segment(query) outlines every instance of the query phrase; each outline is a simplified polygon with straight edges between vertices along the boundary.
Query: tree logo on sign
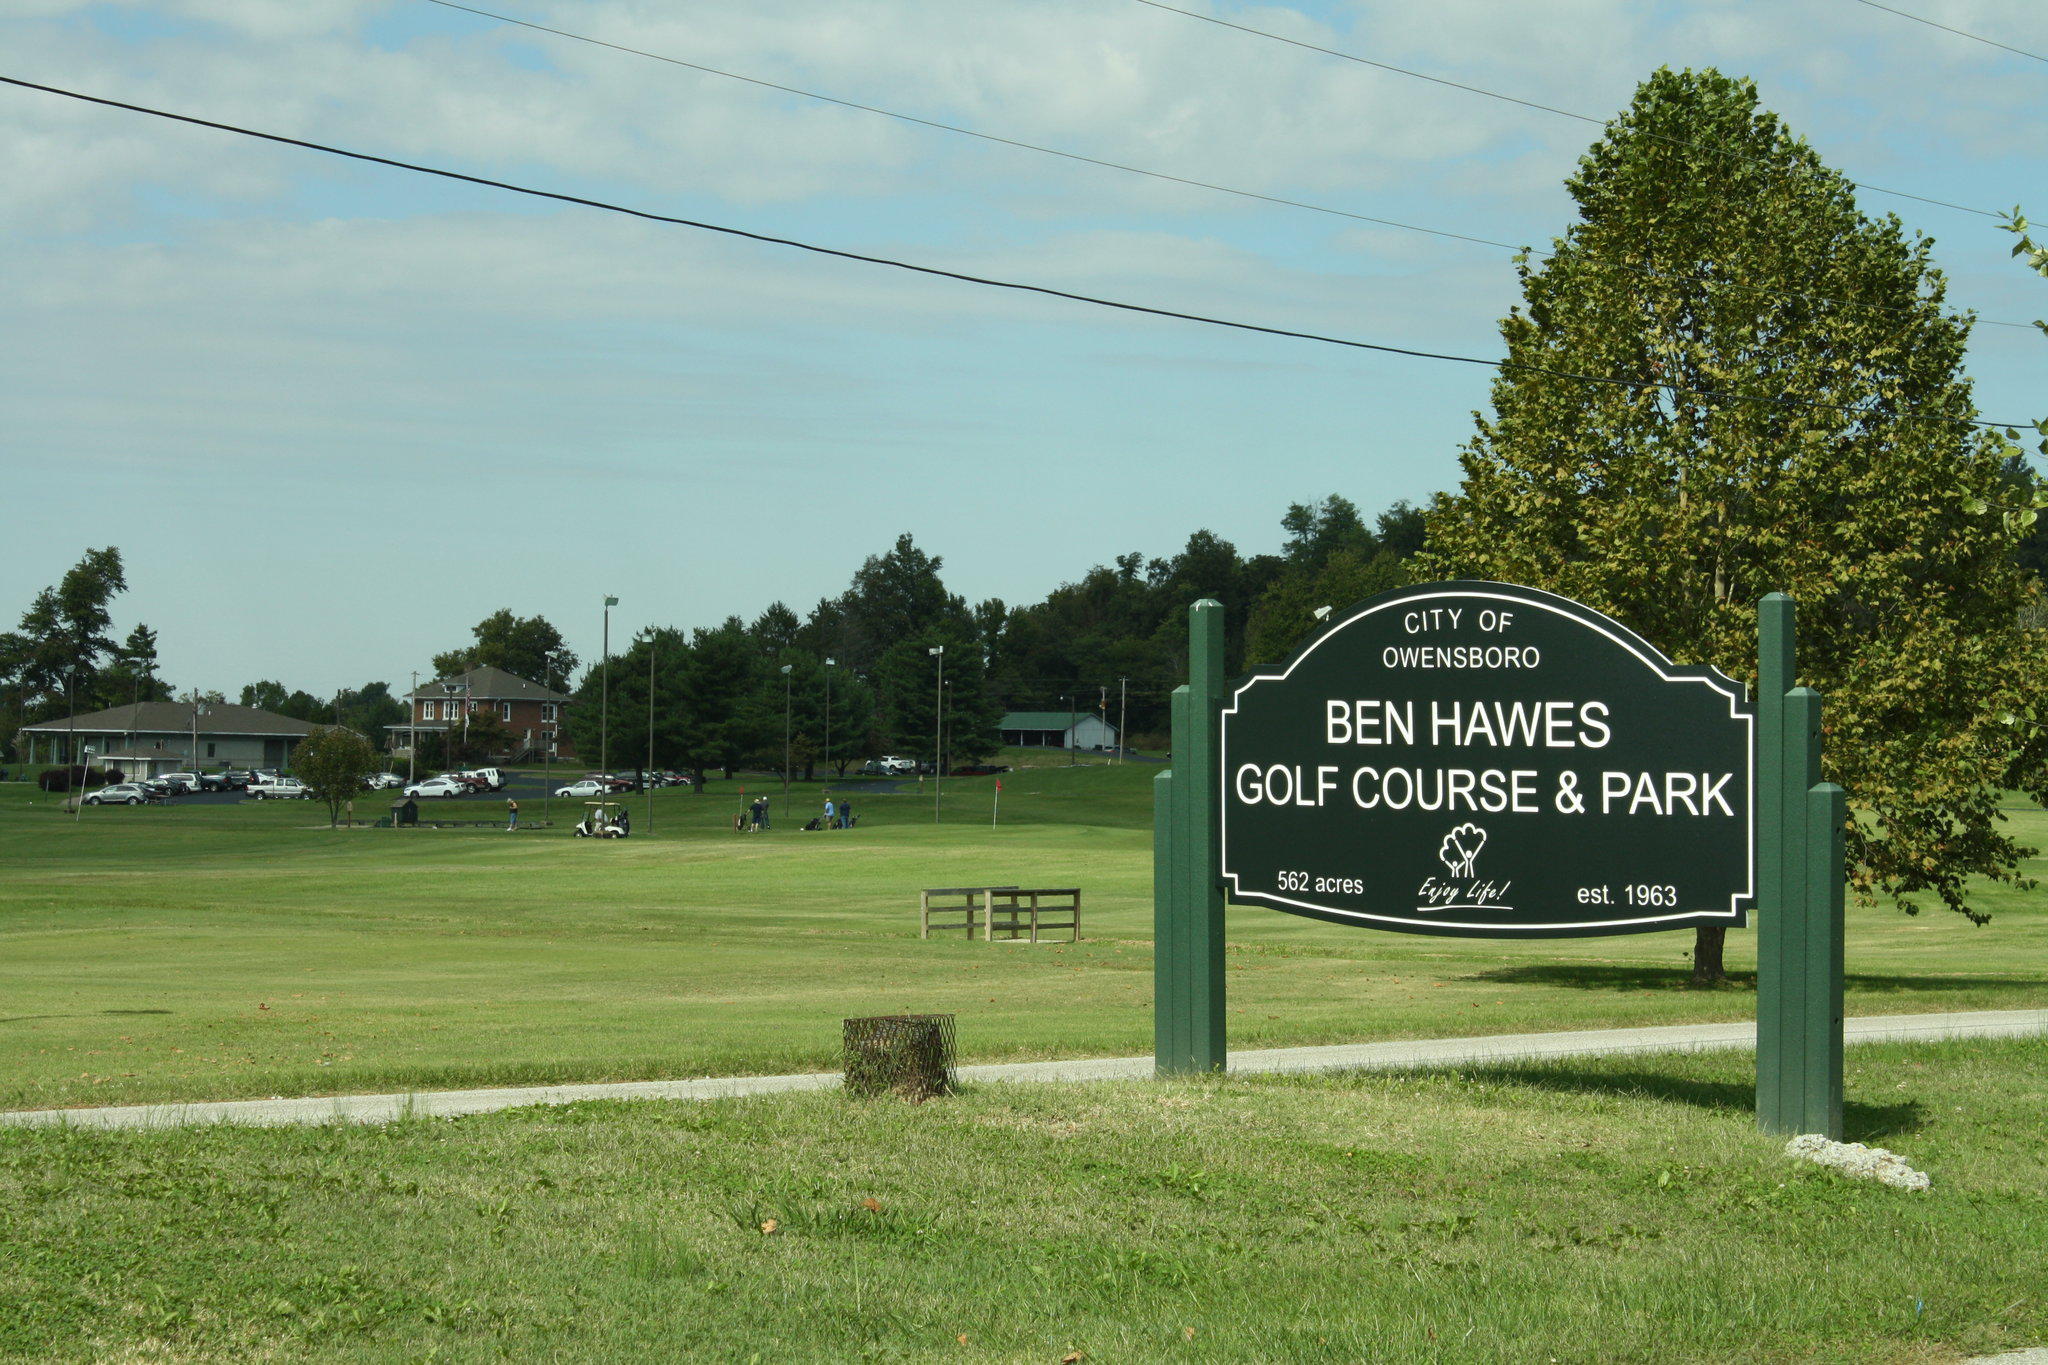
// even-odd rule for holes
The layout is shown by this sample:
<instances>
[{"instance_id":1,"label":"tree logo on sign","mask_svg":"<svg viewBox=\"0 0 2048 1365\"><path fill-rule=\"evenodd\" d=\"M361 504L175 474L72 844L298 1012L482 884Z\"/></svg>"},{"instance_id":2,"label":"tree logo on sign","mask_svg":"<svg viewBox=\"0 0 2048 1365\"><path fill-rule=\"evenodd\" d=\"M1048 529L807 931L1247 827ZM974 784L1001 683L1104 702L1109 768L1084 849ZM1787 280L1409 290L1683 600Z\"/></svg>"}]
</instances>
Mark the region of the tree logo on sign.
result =
<instances>
[{"instance_id":1,"label":"tree logo on sign","mask_svg":"<svg viewBox=\"0 0 2048 1365\"><path fill-rule=\"evenodd\" d=\"M1439 856L1453 878L1465 879L1474 876L1474 863L1487 838L1486 830L1470 823L1465 823L1457 826L1446 836L1440 849Z\"/></svg>"}]
</instances>

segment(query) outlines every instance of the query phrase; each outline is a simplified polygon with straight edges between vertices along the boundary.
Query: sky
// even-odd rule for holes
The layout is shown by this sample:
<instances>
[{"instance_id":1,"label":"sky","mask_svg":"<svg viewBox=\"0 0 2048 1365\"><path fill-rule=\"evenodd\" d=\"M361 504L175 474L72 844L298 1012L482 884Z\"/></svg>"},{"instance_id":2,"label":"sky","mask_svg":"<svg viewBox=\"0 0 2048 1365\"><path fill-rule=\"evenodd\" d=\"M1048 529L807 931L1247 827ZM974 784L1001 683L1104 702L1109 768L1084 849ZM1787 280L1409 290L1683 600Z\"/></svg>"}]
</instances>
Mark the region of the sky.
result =
<instances>
[{"instance_id":1,"label":"sky","mask_svg":"<svg viewBox=\"0 0 2048 1365\"><path fill-rule=\"evenodd\" d=\"M115 624L154 626L169 682L230 692L260 677L323 695L378 678L402 685L498 607L547 617L594 659L608 593L615 641L648 624L701 626L784 599L802 612L907 530L966 598L1028 602L1124 552L1167 555L1203 526L1252 553L1277 549L1286 505L1340 492L1369 511L1451 487L1491 371L1236 333L938 280L439 180L0 86L0 617L11 618L90 546L119 545L130 579ZM932 130L412 0L10 0L0 12L0 74L351 148L845 249L1245 321L1472 356L1499 355L1498 321L1518 297L1508 251L1157 181ZM1545 243L1571 221L1562 183L1598 127L1240 33L1128 0L760 0L740 6L629 0L481 0L483 8L663 55L1164 173L1510 243ZM1848 0L1433 0L1433 4L1183 2L1203 13L1603 119L1658 65L1713 66L1757 80L1763 100L1850 178L1980 208L2048 210L2048 155L2037 133L2048 67ZM1992 218L1869 192L1859 202L1932 235L1956 305L2005 322L2048 316L2048 294ZM1968 358L1981 412L1999 421L2043 417L2048 337L1980 323ZM2048 51L2038 0L1914 0L1896 7L2026 49Z\"/></svg>"}]
</instances>

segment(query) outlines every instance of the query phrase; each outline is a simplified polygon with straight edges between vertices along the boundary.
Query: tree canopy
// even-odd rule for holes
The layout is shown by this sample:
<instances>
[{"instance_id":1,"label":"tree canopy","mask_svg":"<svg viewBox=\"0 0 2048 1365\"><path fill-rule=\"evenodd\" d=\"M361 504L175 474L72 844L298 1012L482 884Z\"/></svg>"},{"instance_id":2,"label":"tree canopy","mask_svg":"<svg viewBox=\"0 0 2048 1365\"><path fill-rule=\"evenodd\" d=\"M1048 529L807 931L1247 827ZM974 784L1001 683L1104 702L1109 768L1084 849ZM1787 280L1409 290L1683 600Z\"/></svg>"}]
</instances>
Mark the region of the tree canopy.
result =
<instances>
[{"instance_id":1,"label":"tree canopy","mask_svg":"<svg viewBox=\"0 0 2048 1365\"><path fill-rule=\"evenodd\" d=\"M1421 569L1432 577L1481 577L1551 588L1613 614L1682 662L1707 663L1755 683L1755 602L1769 590L1789 591L1800 604L1799 679L1826 694L1826 774L1850 792L1852 884L1864 900L1887 894L1910 911L1919 892L1978 920L1966 886L1972 875L2011 881L2027 852L2000 829L1996 789L2006 783L2048 796L2034 693L2040 654L2017 625L2029 584L2014 562L2020 530L2004 465L2018 452L2005 438L1978 430L1962 362L1970 321L1947 310L1929 239L1858 211L1852 186L1759 104L1752 84L1716 73L1661 70L1646 81L1567 183L1579 214L1545 261L1522 263L1523 302L1501 324L1508 359L1462 458L1463 486L1432 505ZM1703 931L1695 970L1718 969L1718 931ZM1620 381L1588 385L1565 372Z\"/></svg>"},{"instance_id":2,"label":"tree canopy","mask_svg":"<svg viewBox=\"0 0 2048 1365\"><path fill-rule=\"evenodd\" d=\"M577 664L577 656L568 648L561 633L542 616L520 617L503 607L472 627L472 643L434 656L432 663L436 677L449 678L479 667L494 667L558 691L566 691Z\"/></svg>"}]
</instances>

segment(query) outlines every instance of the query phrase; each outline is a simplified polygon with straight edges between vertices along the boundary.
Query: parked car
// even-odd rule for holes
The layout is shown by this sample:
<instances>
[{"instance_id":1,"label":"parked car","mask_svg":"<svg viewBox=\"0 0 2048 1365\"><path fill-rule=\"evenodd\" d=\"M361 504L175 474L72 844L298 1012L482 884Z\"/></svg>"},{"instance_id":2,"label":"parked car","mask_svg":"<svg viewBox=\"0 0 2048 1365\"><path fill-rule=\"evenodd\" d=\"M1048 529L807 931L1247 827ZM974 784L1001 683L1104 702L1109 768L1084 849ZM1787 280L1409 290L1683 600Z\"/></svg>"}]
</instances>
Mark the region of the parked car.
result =
<instances>
[{"instance_id":1,"label":"parked car","mask_svg":"<svg viewBox=\"0 0 2048 1365\"><path fill-rule=\"evenodd\" d=\"M180 788L160 777L152 778L135 779L133 784L142 788L155 799L168 799L180 793Z\"/></svg>"},{"instance_id":2,"label":"parked car","mask_svg":"<svg viewBox=\"0 0 2048 1365\"><path fill-rule=\"evenodd\" d=\"M878 772L884 775L905 775L917 773L920 765L916 760L906 757L886 755L874 761Z\"/></svg>"},{"instance_id":3,"label":"parked car","mask_svg":"<svg viewBox=\"0 0 2048 1365\"><path fill-rule=\"evenodd\" d=\"M451 776L445 775L428 779L403 788L403 794L408 797L438 797L449 798L467 795L472 790L469 785Z\"/></svg>"},{"instance_id":4,"label":"parked car","mask_svg":"<svg viewBox=\"0 0 2048 1365\"><path fill-rule=\"evenodd\" d=\"M254 774L247 770L229 769L219 773L220 789L226 791L244 791L254 779Z\"/></svg>"},{"instance_id":5,"label":"parked car","mask_svg":"<svg viewBox=\"0 0 2048 1365\"><path fill-rule=\"evenodd\" d=\"M373 790L384 790L403 786L405 781L394 773L381 773L371 774L364 779L366 788Z\"/></svg>"},{"instance_id":6,"label":"parked car","mask_svg":"<svg viewBox=\"0 0 2048 1365\"><path fill-rule=\"evenodd\" d=\"M246 791L250 798L259 801L269 799L310 799L310 789L298 779L290 777L273 777L269 779L252 782Z\"/></svg>"},{"instance_id":7,"label":"parked car","mask_svg":"<svg viewBox=\"0 0 2048 1365\"><path fill-rule=\"evenodd\" d=\"M84 796L83 803L91 805L108 804L139 805L156 798L140 784L123 782L107 786Z\"/></svg>"},{"instance_id":8,"label":"parked car","mask_svg":"<svg viewBox=\"0 0 2048 1365\"><path fill-rule=\"evenodd\" d=\"M995 775L1010 772L1011 768L1007 765L984 763L957 765L949 775L960 777Z\"/></svg>"},{"instance_id":9,"label":"parked car","mask_svg":"<svg viewBox=\"0 0 2048 1365\"><path fill-rule=\"evenodd\" d=\"M608 785L594 778L586 778L561 787L554 792L556 798L584 798L604 796L609 791Z\"/></svg>"},{"instance_id":10,"label":"parked car","mask_svg":"<svg viewBox=\"0 0 2048 1365\"><path fill-rule=\"evenodd\" d=\"M226 773L201 773L198 778L198 789L203 792L223 792L230 789L226 783Z\"/></svg>"},{"instance_id":11,"label":"parked car","mask_svg":"<svg viewBox=\"0 0 2048 1365\"><path fill-rule=\"evenodd\" d=\"M201 789L200 777L195 773L189 772L169 772L161 775L160 779L181 792L195 792Z\"/></svg>"},{"instance_id":12,"label":"parked car","mask_svg":"<svg viewBox=\"0 0 2048 1365\"><path fill-rule=\"evenodd\" d=\"M465 771L461 776L481 782L484 789L493 792L503 790L505 785L504 777L496 767L484 767Z\"/></svg>"}]
</instances>

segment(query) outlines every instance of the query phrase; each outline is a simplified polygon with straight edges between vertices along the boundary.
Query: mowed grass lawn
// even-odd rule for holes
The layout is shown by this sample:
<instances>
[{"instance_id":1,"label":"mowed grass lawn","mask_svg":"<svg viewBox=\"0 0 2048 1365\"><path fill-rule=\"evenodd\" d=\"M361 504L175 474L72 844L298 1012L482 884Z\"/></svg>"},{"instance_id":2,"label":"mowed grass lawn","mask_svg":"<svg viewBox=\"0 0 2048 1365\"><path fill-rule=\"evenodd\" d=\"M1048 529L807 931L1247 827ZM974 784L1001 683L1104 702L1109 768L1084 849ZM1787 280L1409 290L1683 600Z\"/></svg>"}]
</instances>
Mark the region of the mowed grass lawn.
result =
<instances>
[{"instance_id":1,"label":"mowed grass lawn","mask_svg":"<svg viewBox=\"0 0 2048 1365\"><path fill-rule=\"evenodd\" d=\"M1753 1128L1745 1055L1695 1054L1437 1073L1067 1086L987 1086L920 1106L818 1093L710 1103L591 1103L371 1128L0 1131L0 1356L41 1361L510 1360L1281 1362L1933 1362L2048 1341L2048 1167L2039 1133L2048 1091L2036 1040L1854 1048L1849 1056L1850 1134L1901 1149L1934 1178L1930 1193L1905 1193L1788 1160Z\"/></svg>"},{"instance_id":2,"label":"mowed grass lawn","mask_svg":"<svg viewBox=\"0 0 2048 1365\"><path fill-rule=\"evenodd\" d=\"M1000 826L990 827L991 779L949 780L944 822L934 824L929 796L852 790L862 823L856 831L805 833L784 809L768 835L732 834L740 786L780 793L764 778L656 794L651 821L637 798L634 838L600 843L566 836L579 803L553 803L553 831L326 829L322 810L303 803L88 809L76 820L25 784L0 784L0 1108L834 1069L843 1017L905 1010L954 1012L964 1061L1146 1053L1151 1045L1150 764L1067 768L1040 756L1004 780ZM1249 1047L1751 1017L1752 990L1685 991L1689 934L1524 943L1458 941L1353 930L1248 907L1230 911L1231 1041ZM1871 1013L2048 1005L2048 920L2040 894L1991 889L1986 929L1942 911L1851 910L1849 1011ZM915 907L919 887L988 883L1083 887L1085 942L1068 948L917 939ZM435 803L426 814L496 819L502 802ZM2048 817L2032 807L2012 812L2021 836L2048 846ZM1747 971L1753 936L1731 934L1730 964ZM803 815L821 799L814 786L797 789Z\"/></svg>"}]
</instances>

